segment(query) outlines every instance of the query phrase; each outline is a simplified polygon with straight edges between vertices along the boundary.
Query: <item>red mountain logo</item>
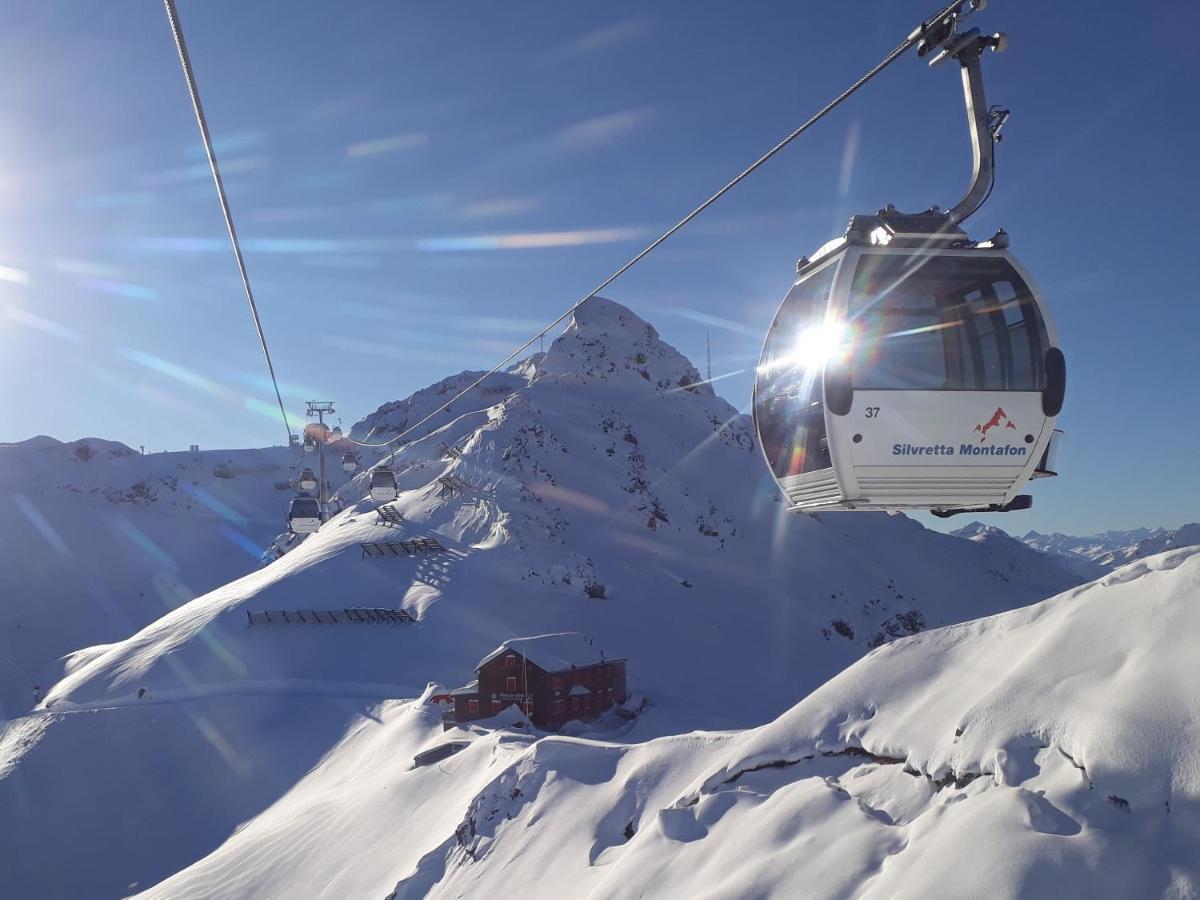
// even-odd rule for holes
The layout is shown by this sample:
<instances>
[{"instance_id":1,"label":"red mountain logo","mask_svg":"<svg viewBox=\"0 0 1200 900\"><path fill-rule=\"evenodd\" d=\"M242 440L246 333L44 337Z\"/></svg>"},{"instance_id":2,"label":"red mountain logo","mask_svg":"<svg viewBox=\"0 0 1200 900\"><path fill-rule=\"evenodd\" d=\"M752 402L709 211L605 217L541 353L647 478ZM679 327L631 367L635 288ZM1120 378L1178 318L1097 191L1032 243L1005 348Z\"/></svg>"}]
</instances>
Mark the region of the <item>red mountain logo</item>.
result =
<instances>
[{"instance_id":1,"label":"red mountain logo","mask_svg":"<svg viewBox=\"0 0 1200 900\"><path fill-rule=\"evenodd\" d=\"M1016 426L1001 407L997 407L996 411L987 422L975 425L974 432L979 433L981 444L985 441L987 433L993 428L1016 429Z\"/></svg>"}]
</instances>

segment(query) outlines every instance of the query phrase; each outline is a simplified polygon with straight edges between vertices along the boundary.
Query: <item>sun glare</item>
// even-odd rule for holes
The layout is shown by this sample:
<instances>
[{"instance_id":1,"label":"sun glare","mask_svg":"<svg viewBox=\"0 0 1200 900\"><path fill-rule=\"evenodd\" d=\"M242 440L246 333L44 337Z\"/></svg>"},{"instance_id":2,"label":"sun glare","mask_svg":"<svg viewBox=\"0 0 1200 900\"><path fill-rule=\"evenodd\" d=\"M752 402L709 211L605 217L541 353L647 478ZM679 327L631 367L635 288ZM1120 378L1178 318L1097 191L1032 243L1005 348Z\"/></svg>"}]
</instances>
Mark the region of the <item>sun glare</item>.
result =
<instances>
[{"instance_id":1,"label":"sun glare","mask_svg":"<svg viewBox=\"0 0 1200 900\"><path fill-rule=\"evenodd\" d=\"M760 367L760 371L767 372L775 371L785 367L809 369L818 369L829 363L841 360L847 353L849 346L849 336L846 324L838 320L828 320L803 330L797 335L790 352L782 355Z\"/></svg>"}]
</instances>

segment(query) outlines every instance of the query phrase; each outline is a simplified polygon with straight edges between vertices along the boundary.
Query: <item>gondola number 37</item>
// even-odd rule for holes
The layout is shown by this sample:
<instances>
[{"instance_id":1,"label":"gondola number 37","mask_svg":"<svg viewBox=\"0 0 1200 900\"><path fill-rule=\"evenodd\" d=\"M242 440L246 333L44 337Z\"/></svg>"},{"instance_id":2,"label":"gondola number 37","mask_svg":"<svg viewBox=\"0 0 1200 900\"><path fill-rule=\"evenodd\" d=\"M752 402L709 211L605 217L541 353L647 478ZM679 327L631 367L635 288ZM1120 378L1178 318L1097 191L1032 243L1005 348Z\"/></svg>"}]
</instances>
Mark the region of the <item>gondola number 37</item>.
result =
<instances>
[{"instance_id":1,"label":"gondola number 37","mask_svg":"<svg viewBox=\"0 0 1200 900\"><path fill-rule=\"evenodd\" d=\"M880 411L880 406L867 406L865 409L865 418L877 418Z\"/></svg>"}]
</instances>

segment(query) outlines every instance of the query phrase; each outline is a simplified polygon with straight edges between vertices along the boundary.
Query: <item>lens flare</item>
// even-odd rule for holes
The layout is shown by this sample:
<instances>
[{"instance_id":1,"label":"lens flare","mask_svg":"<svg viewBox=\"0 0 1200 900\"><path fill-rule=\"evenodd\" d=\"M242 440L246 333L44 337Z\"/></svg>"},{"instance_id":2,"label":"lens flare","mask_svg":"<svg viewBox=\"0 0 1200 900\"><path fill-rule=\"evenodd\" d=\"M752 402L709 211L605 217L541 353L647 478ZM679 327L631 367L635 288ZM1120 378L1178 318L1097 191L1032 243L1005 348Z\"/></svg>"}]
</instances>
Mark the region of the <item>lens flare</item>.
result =
<instances>
[{"instance_id":1,"label":"lens flare","mask_svg":"<svg viewBox=\"0 0 1200 900\"><path fill-rule=\"evenodd\" d=\"M66 555L68 551L67 545L49 522L27 497L20 493L14 493L12 497L15 504L26 518L55 552L61 555Z\"/></svg>"},{"instance_id":2,"label":"lens flare","mask_svg":"<svg viewBox=\"0 0 1200 900\"><path fill-rule=\"evenodd\" d=\"M72 343L82 343L83 337L79 332L53 321L37 315L21 308L13 306L7 308L4 312L4 319Z\"/></svg>"},{"instance_id":3,"label":"lens flare","mask_svg":"<svg viewBox=\"0 0 1200 900\"><path fill-rule=\"evenodd\" d=\"M113 528L124 536L150 558L160 565L172 570L178 569L178 564L174 558L157 544L147 535L122 516L113 520Z\"/></svg>"},{"instance_id":4,"label":"lens flare","mask_svg":"<svg viewBox=\"0 0 1200 900\"><path fill-rule=\"evenodd\" d=\"M820 324L815 325L801 331L793 342L790 352L784 354L759 367L759 371L765 374L784 368L799 368L813 370L820 368L831 362L838 362L846 356L849 348L849 333L844 321L828 320Z\"/></svg>"}]
</instances>

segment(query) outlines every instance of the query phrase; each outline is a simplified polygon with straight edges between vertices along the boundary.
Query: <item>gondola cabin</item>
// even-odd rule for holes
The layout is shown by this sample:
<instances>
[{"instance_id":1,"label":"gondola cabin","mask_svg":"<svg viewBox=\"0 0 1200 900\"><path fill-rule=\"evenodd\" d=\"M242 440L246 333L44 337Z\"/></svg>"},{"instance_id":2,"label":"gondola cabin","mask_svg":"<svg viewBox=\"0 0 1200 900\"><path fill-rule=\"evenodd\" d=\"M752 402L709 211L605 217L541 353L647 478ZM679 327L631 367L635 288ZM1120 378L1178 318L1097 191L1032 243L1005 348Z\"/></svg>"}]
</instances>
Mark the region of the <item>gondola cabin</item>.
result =
<instances>
[{"instance_id":1,"label":"gondola cabin","mask_svg":"<svg viewBox=\"0 0 1200 900\"><path fill-rule=\"evenodd\" d=\"M793 511L926 509L945 516L960 511L1001 511L1028 507L1030 500L1019 493L1032 478L1056 474L1050 460L1065 389L1065 364L1050 317L1030 277L1011 254L1003 231L990 242L974 243L941 216L876 215L855 217L847 233L800 263L797 280L785 298L768 334L756 376L753 412L763 454Z\"/></svg>"},{"instance_id":2,"label":"gondola cabin","mask_svg":"<svg viewBox=\"0 0 1200 900\"><path fill-rule=\"evenodd\" d=\"M322 523L320 504L317 498L306 496L298 496L290 502L288 514L288 525L291 532L298 534L304 534L313 533L319 530Z\"/></svg>"},{"instance_id":3,"label":"gondola cabin","mask_svg":"<svg viewBox=\"0 0 1200 900\"><path fill-rule=\"evenodd\" d=\"M388 466L378 466L371 473L370 496L373 501L380 504L394 501L398 495L398 487L394 470Z\"/></svg>"}]
</instances>

